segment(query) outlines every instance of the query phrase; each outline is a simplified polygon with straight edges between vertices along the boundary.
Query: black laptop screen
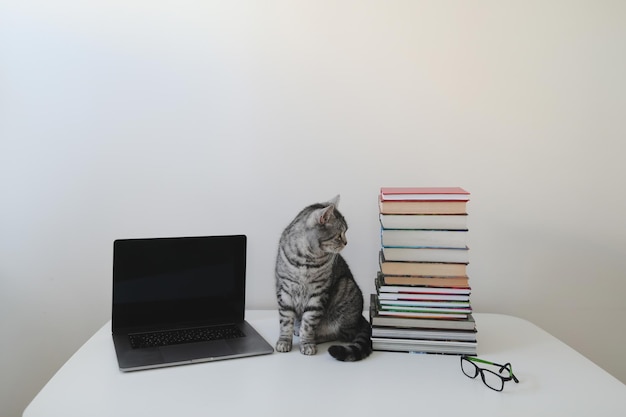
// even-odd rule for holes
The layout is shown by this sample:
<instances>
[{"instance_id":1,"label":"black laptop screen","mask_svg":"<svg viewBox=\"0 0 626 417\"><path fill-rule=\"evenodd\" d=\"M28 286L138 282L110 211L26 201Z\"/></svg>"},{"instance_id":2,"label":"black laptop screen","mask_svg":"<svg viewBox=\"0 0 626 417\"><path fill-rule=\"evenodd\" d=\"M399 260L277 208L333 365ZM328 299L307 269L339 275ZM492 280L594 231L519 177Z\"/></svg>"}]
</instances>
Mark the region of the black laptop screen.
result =
<instances>
[{"instance_id":1,"label":"black laptop screen","mask_svg":"<svg viewBox=\"0 0 626 417\"><path fill-rule=\"evenodd\" d=\"M114 245L112 330L141 328L150 329L169 327L188 326L242 321L245 304L246 237L242 235L224 236L115 240Z\"/></svg>"}]
</instances>

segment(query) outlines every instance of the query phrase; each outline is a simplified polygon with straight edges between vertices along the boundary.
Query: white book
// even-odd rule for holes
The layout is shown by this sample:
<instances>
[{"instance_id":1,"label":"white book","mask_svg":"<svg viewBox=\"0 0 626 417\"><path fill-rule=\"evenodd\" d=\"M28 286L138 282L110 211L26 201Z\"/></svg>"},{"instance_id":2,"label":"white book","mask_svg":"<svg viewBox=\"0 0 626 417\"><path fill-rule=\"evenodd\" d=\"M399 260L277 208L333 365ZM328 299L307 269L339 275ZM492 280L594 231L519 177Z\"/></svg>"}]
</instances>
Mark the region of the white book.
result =
<instances>
[{"instance_id":1,"label":"white book","mask_svg":"<svg viewBox=\"0 0 626 417\"><path fill-rule=\"evenodd\" d=\"M469 263L469 251L468 247L462 248L440 248L418 247L382 247L385 260L390 261L421 262L450 263Z\"/></svg>"},{"instance_id":2,"label":"white book","mask_svg":"<svg viewBox=\"0 0 626 417\"><path fill-rule=\"evenodd\" d=\"M395 229L382 229L381 234L382 247L422 247L445 248L456 248L463 249L467 247L467 231L433 230L417 230Z\"/></svg>"},{"instance_id":3,"label":"white book","mask_svg":"<svg viewBox=\"0 0 626 417\"><path fill-rule=\"evenodd\" d=\"M380 213L378 217L383 228L390 229L418 229L451 230L467 230L467 214L457 215L430 215L426 214L422 215L416 214L412 215L392 214L384 214Z\"/></svg>"}]
</instances>

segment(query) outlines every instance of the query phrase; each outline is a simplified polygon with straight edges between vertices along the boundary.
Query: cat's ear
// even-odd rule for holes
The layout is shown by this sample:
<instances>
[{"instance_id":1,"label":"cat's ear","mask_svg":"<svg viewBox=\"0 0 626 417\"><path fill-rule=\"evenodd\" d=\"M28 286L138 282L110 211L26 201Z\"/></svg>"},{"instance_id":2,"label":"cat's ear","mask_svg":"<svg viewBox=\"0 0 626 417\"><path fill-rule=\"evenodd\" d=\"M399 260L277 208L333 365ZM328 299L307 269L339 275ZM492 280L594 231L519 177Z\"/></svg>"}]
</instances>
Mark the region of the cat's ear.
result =
<instances>
[{"instance_id":1,"label":"cat's ear","mask_svg":"<svg viewBox=\"0 0 626 417\"><path fill-rule=\"evenodd\" d=\"M310 216L307 221L308 226L311 227L317 224L323 225L325 224L334 217L334 212L336 208L339 201L340 196L338 195L331 200L327 202L322 204L326 206L326 207L315 210Z\"/></svg>"},{"instance_id":2,"label":"cat's ear","mask_svg":"<svg viewBox=\"0 0 626 417\"><path fill-rule=\"evenodd\" d=\"M329 205L325 208L320 210L320 215L319 213L318 220L319 224L324 224L328 222L334 215L334 211L337 207L340 199L340 195L336 195L336 196L325 204Z\"/></svg>"},{"instance_id":3,"label":"cat's ear","mask_svg":"<svg viewBox=\"0 0 626 417\"><path fill-rule=\"evenodd\" d=\"M335 205L331 203L328 207L319 210L318 215L318 223L321 224L325 224L333 217L335 208Z\"/></svg>"},{"instance_id":4,"label":"cat's ear","mask_svg":"<svg viewBox=\"0 0 626 417\"><path fill-rule=\"evenodd\" d=\"M336 195L334 198L328 201L328 204L331 205L335 206L335 208L337 208L340 200L340 195Z\"/></svg>"}]
</instances>

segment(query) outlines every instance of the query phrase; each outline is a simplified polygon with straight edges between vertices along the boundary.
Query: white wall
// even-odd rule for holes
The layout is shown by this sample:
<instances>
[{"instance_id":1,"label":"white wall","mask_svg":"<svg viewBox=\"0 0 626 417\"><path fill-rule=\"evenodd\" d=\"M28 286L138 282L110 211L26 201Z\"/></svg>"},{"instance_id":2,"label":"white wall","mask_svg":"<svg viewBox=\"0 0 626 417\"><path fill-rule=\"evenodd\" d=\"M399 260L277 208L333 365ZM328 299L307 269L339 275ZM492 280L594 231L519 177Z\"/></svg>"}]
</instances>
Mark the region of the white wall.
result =
<instances>
[{"instance_id":1,"label":"white wall","mask_svg":"<svg viewBox=\"0 0 626 417\"><path fill-rule=\"evenodd\" d=\"M365 293L372 293L378 248L377 195L380 185L458 185L470 190L471 276L475 311L513 314L536 322L626 383L625 341L626 199L623 188L626 91L626 3L618 1L265 1L55 1L11 0L0 5L0 327L2 334L0 362L0 402L3 416L17 417L36 393L71 354L110 318L112 240L116 238L241 233L249 234L249 307L274 308L273 265L278 234L302 206L342 194L341 208L351 227L345 255Z\"/></svg>"}]
</instances>

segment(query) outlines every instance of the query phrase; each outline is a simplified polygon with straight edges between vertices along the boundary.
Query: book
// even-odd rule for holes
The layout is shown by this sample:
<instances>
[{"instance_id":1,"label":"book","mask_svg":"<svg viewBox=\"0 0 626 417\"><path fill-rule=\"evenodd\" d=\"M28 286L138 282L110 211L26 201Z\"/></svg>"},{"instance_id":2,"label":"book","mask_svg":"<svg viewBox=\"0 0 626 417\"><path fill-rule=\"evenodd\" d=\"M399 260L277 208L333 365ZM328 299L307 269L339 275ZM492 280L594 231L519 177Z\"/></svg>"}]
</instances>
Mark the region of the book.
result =
<instances>
[{"instance_id":1,"label":"book","mask_svg":"<svg viewBox=\"0 0 626 417\"><path fill-rule=\"evenodd\" d=\"M447 314L463 315L462 318L467 317L465 316L473 311L470 306L462 307L430 307L419 305L422 303L407 301L385 300L380 300L379 310L379 314L388 314L384 312L405 313L412 313L435 314L441 315L445 318L450 318ZM409 305L409 303L416 303L417 305Z\"/></svg>"},{"instance_id":2,"label":"book","mask_svg":"<svg viewBox=\"0 0 626 417\"><path fill-rule=\"evenodd\" d=\"M438 296L442 298L444 298L440 296L447 295L464 295L463 299L467 299L471 292L470 288L451 288L437 287L415 286L409 287L403 287L411 290L406 290L408 294L412 290L414 292L423 295L433 295ZM377 287L379 293L385 293L386 289L391 286ZM400 288L399 286L396 288Z\"/></svg>"},{"instance_id":3,"label":"book","mask_svg":"<svg viewBox=\"0 0 626 417\"><path fill-rule=\"evenodd\" d=\"M398 200L403 201L447 201L452 200L465 201L469 201L469 193L460 187L382 187L380 191L381 198L386 201Z\"/></svg>"},{"instance_id":4,"label":"book","mask_svg":"<svg viewBox=\"0 0 626 417\"><path fill-rule=\"evenodd\" d=\"M440 287L420 286L396 286L384 285L382 282L382 276L379 272L379 275L375 281L375 285L379 299L400 300L414 300L465 301L469 301L471 291L469 287L465 288ZM434 279L432 278L424 278L427 279Z\"/></svg>"},{"instance_id":5,"label":"book","mask_svg":"<svg viewBox=\"0 0 626 417\"><path fill-rule=\"evenodd\" d=\"M456 248L463 249L467 247L467 230L419 230L397 229L387 229L381 228L381 242L383 247L420 247L443 248Z\"/></svg>"},{"instance_id":6,"label":"book","mask_svg":"<svg viewBox=\"0 0 626 417\"><path fill-rule=\"evenodd\" d=\"M418 300L396 299L382 298L379 293L379 310L410 312L435 313L445 313L464 314L471 313L472 309L468 300L433 300L429 301L425 300Z\"/></svg>"},{"instance_id":7,"label":"book","mask_svg":"<svg viewBox=\"0 0 626 417\"><path fill-rule=\"evenodd\" d=\"M445 320L433 318L425 318L401 316L379 315L377 296L376 294L370 294L370 322L372 326L403 328L417 328L428 329L451 330L475 330L476 326L475 321L471 313L467 315L465 319L453 319Z\"/></svg>"},{"instance_id":8,"label":"book","mask_svg":"<svg viewBox=\"0 0 626 417\"><path fill-rule=\"evenodd\" d=\"M469 295L443 294L408 293L391 293L379 292L378 296L381 303L386 300L395 301L412 301L416 303L416 305L430 305L435 306L435 304L440 305L444 303L451 303L469 306Z\"/></svg>"},{"instance_id":9,"label":"book","mask_svg":"<svg viewBox=\"0 0 626 417\"><path fill-rule=\"evenodd\" d=\"M405 317L438 318L443 320L452 319L462 319L472 312L472 310L469 304L463 307L450 308L442 307L430 307L420 306L418 301L388 300L381 299L377 296L377 307L378 315L396 316Z\"/></svg>"},{"instance_id":10,"label":"book","mask_svg":"<svg viewBox=\"0 0 626 417\"><path fill-rule=\"evenodd\" d=\"M423 311L394 310L390 309L385 309L379 308L378 313L379 316L390 316L402 318L413 318L436 319L440 321L450 320L455 319L466 319L470 313L437 312Z\"/></svg>"},{"instance_id":11,"label":"book","mask_svg":"<svg viewBox=\"0 0 626 417\"><path fill-rule=\"evenodd\" d=\"M467 230L467 214L386 214L380 213L379 218L382 227L386 229L412 229L435 230Z\"/></svg>"},{"instance_id":12,"label":"book","mask_svg":"<svg viewBox=\"0 0 626 417\"><path fill-rule=\"evenodd\" d=\"M424 262L459 263L463 263L467 264L469 261L469 248L448 248L406 247L382 247L383 254L385 259L391 261Z\"/></svg>"},{"instance_id":13,"label":"book","mask_svg":"<svg viewBox=\"0 0 626 417\"><path fill-rule=\"evenodd\" d=\"M381 316L377 314L370 319L373 326L409 328L447 329L462 330L472 330L476 328L473 317L470 313L465 320L446 320L422 318L410 317L388 316Z\"/></svg>"},{"instance_id":14,"label":"book","mask_svg":"<svg viewBox=\"0 0 626 417\"><path fill-rule=\"evenodd\" d=\"M470 330L443 330L431 329L409 328L382 327L378 326L373 326L372 331L372 337L379 338L410 339L435 340L450 340L475 342L477 333L476 329Z\"/></svg>"},{"instance_id":15,"label":"book","mask_svg":"<svg viewBox=\"0 0 626 417\"><path fill-rule=\"evenodd\" d=\"M439 295L459 295L468 296L472 293L470 287L465 288L447 287L412 286L399 286L381 285L377 283L376 286L378 293L411 293Z\"/></svg>"},{"instance_id":16,"label":"book","mask_svg":"<svg viewBox=\"0 0 626 417\"><path fill-rule=\"evenodd\" d=\"M428 276L444 276L453 277L466 276L467 268L467 264L438 263L420 262L409 262L389 261L385 259L381 250L379 260L380 271L385 275L405 275Z\"/></svg>"},{"instance_id":17,"label":"book","mask_svg":"<svg viewBox=\"0 0 626 417\"><path fill-rule=\"evenodd\" d=\"M476 355L477 347L477 342L471 341L434 341L428 340L404 339L376 338L372 337L372 349L379 351L395 351L404 352L427 353L452 354L459 355Z\"/></svg>"},{"instance_id":18,"label":"book","mask_svg":"<svg viewBox=\"0 0 626 417\"><path fill-rule=\"evenodd\" d=\"M437 215L448 214L466 214L467 202L465 201L384 201L379 196L379 209L381 214L433 214Z\"/></svg>"},{"instance_id":19,"label":"book","mask_svg":"<svg viewBox=\"0 0 626 417\"><path fill-rule=\"evenodd\" d=\"M378 271L378 276L376 282L377 288L381 288L381 291L393 292L419 292L421 286L432 287L457 288L467 288L469 294L469 279L467 276L457 277L432 277L412 276L390 275L385 275ZM388 289L393 287L392 291Z\"/></svg>"}]
</instances>

